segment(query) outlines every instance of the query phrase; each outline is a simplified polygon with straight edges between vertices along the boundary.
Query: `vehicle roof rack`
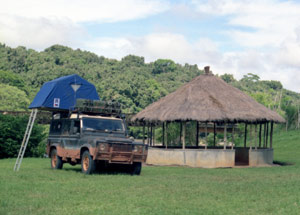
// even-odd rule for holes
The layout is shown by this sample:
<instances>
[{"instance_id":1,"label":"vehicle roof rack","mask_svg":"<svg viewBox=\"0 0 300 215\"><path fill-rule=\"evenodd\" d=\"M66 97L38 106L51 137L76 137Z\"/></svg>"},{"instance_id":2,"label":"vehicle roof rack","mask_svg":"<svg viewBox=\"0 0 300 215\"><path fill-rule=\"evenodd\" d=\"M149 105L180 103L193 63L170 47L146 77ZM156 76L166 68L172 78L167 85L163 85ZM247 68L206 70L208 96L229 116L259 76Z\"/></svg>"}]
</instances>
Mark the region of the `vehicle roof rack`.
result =
<instances>
[{"instance_id":1,"label":"vehicle roof rack","mask_svg":"<svg viewBox=\"0 0 300 215\"><path fill-rule=\"evenodd\" d=\"M71 111L70 110L70 114L74 113L91 115L106 116L112 116L121 118L121 107L120 103L113 101L105 101L95 100L81 99L77 99L75 108Z\"/></svg>"}]
</instances>

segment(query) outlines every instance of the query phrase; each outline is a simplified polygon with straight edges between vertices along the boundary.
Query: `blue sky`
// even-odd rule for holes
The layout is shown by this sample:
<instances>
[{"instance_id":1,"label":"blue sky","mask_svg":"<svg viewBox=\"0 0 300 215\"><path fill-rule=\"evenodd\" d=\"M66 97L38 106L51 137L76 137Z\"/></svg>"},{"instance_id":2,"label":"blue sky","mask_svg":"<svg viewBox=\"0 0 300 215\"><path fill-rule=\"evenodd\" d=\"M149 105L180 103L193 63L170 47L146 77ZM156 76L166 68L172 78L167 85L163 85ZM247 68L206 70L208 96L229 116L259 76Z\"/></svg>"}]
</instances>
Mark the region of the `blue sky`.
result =
<instances>
[{"instance_id":1,"label":"blue sky","mask_svg":"<svg viewBox=\"0 0 300 215\"><path fill-rule=\"evenodd\" d=\"M181 64L197 64L200 69L209 64L215 74L232 73L238 80L248 73L253 73L259 75L261 79L282 81L284 87L300 93L300 1L292 0L201 0L179 1L157 0L112 0L108 1L100 0L21 0L0 0L0 42L15 47L22 45L40 51L54 44L59 44L90 51L106 57L120 59L128 54L132 54L145 57L146 62L150 62L160 58L167 58Z\"/></svg>"}]
</instances>

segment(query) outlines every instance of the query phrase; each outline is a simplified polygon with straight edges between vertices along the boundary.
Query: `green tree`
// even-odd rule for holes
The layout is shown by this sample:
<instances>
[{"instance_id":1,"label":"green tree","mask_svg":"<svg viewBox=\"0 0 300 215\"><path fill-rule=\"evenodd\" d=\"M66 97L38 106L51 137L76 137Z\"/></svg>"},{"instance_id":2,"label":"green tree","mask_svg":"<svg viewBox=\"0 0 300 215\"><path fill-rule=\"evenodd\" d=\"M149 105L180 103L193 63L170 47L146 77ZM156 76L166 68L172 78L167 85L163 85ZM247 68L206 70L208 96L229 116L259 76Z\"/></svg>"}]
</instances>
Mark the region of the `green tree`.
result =
<instances>
[{"instance_id":1,"label":"green tree","mask_svg":"<svg viewBox=\"0 0 300 215\"><path fill-rule=\"evenodd\" d=\"M0 84L0 102L1 100L0 106L0 110L11 111L22 111L27 110L30 102L25 92L15 87L4 84Z\"/></svg>"},{"instance_id":2,"label":"green tree","mask_svg":"<svg viewBox=\"0 0 300 215\"><path fill-rule=\"evenodd\" d=\"M0 158L4 158L15 157L17 156L21 145L27 124L28 116L20 117L15 117L10 115L6 115L0 114ZM35 124L33 127L31 136L25 152L25 157L41 157L45 152L45 134L44 129L42 126Z\"/></svg>"}]
</instances>

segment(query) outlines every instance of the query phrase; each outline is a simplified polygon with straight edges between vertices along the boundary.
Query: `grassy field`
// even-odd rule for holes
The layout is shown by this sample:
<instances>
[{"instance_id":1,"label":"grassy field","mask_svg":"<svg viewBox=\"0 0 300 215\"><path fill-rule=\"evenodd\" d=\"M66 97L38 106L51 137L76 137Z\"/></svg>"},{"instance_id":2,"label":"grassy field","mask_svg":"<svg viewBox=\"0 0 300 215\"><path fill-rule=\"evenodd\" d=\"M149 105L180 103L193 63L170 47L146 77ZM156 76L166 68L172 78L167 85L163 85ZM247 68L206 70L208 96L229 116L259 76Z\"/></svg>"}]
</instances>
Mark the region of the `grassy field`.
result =
<instances>
[{"instance_id":1,"label":"grassy field","mask_svg":"<svg viewBox=\"0 0 300 215\"><path fill-rule=\"evenodd\" d=\"M300 214L300 132L291 131L275 135L274 154L276 161L290 165L262 168L204 169L177 167L159 167L149 166L143 167L141 176L133 176L125 174L106 174L84 175L80 173L80 166L65 165L63 170L50 170L50 159L25 158L18 173L13 172L15 159L0 160L0 214L44 214L107 214L112 215L131 214L230 214Z\"/></svg>"}]
</instances>

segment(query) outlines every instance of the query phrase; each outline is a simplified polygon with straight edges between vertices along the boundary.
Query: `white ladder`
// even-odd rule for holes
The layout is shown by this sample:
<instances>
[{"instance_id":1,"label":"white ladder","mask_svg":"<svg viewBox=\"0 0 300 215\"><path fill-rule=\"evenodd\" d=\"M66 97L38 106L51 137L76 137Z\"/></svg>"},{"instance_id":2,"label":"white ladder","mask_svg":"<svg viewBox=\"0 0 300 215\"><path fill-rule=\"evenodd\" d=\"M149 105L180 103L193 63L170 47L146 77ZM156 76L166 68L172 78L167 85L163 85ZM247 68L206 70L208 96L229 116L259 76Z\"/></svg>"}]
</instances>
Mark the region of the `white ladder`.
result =
<instances>
[{"instance_id":1,"label":"white ladder","mask_svg":"<svg viewBox=\"0 0 300 215\"><path fill-rule=\"evenodd\" d=\"M14 168L14 171L19 171L20 166L22 162L26 148L30 138L31 133L38 110L36 109L32 109L27 126L23 139L19 152Z\"/></svg>"}]
</instances>

